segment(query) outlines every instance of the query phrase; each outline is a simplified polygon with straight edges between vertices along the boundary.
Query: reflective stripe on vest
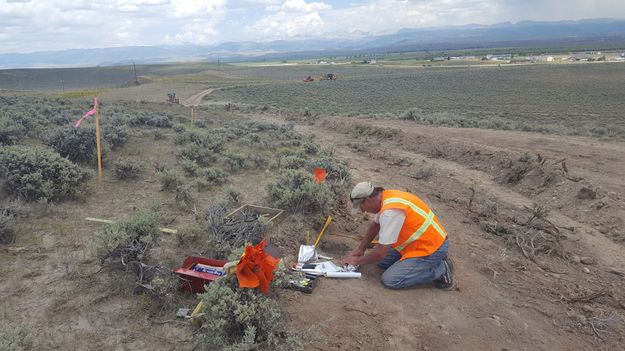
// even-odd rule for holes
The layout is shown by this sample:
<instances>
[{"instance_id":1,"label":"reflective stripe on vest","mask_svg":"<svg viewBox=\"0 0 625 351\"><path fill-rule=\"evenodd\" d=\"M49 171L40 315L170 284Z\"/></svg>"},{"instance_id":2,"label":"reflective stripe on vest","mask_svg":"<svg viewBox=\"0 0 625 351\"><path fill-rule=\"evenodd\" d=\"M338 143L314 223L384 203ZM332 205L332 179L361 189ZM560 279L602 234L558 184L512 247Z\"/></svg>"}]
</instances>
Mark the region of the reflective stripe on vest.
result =
<instances>
[{"instance_id":1,"label":"reflective stripe on vest","mask_svg":"<svg viewBox=\"0 0 625 351\"><path fill-rule=\"evenodd\" d=\"M424 222L415 233L414 233L405 241L399 245L394 248L401 252L407 245L419 239L420 236L431 226L437 231L442 238L446 238L446 233L441 229L435 221L433 221L434 214L431 210L427 213L409 201L399 198L390 198L383 201L383 205L391 203L401 203L407 205L415 212L423 217L425 221Z\"/></svg>"}]
</instances>

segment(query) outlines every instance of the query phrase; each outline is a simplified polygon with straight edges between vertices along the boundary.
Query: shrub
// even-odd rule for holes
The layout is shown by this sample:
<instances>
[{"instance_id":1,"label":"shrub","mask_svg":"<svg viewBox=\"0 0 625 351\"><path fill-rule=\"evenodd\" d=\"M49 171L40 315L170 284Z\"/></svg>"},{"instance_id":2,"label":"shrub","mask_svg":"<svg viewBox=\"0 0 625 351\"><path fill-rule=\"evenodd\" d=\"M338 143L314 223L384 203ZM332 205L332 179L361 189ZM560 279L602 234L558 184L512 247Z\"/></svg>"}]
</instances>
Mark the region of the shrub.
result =
<instances>
[{"instance_id":1,"label":"shrub","mask_svg":"<svg viewBox=\"0 0 625 351\"><path fill-rule=\"evenodd\" d=\"M153 133L153 139L156 141L165 140L167 139L167 135L166 135L162 132L159 130L154 130Z\"/></svg>"},{"instance_id":2,"label":"shrub","mask_svg":"<svg viewBox=\"0 0 625 351\"><path fill-rule=\"evenodd\" d=\"M114 168L115 174L118 179L137 179L144 167L144 163L130 159L120 157L116 160L114 164Z\"/></svg>"},{"instance_id":3,"label":"shrub","mask_svg":"<svg viewBox=\"0 0 625 351\"><path fill-rule=\"evenodd\" d=\"M13 213L7 208L0 208L0 244L9 244L13 242L15 237L15 231L17 223L16 219Z\"/></svg>"},{"instance_id":4,"label":"shrub","mask_svg":"<svg viewBox=\"0 0 625 351\"><path fill-rule=\"evenodd\" d=\"M172 127L174 131L178 134L181 134L185 132L186 131L186 127L183 125L181 124L177 124Z\"/></svg>"},{"instance_id":5,"label":"shrub","mask_svg":"<svg viewBox=\"0 0 625 351\"><path fill-rule=\"evenodd\" d=\"M30 350L34 341L35 337L32 326L27 324L23 324L13 327L2 321L0 324L0 350L6 350L19 351Z\"/></svg>"},{"instance_id":6,"label":"shrub","mask_svg":"<svg viewBox=\"0 0 625 351\"><path fill-rule=\"evenodd\" d=\"M193 161L202 166L206 166L215 162L216 160L216 156L214 152L207 148L201 146L194 143L189 143L184 146L184 148L176 154L177 157L187 159Z\"/></svg>"},{"instance_id":7,"label":"shrub","mask_svg":"<svg viewBox=\"0 0 625 351\"><path fill-rule=\"evenodd\" d=\"M7 118L0 117L0 145L13 145L18 143L22 139L26 136L26 128L23 126L12 121Z\"/></svg>"},{"instance_id":8,"label":"shrub","mask_svg":"<svg viewBox=\"0 0 625 351\"><path fill-rule=\"evenodd\" d=\"M519 159L520 162L528 162L528 163L533 161L533 157L527 152L525 152Z\"/></svg>"},{"instance_id":9,"label":"shrub","mask_svg":"<svg viewBox=\"0 0 625 351\"><path fill-rule=\"evenodd\" d=\"M228 152L224 154L224 162L226 166L230 171L234 172L241 169L245 167L245 161L247 158L245 155L241 154Z\"/></svg>"},{"instance_id":10,"label":"shrub","mask_svg":"<svg viewBox=\"0 0 625 351\"><path fill-rule=\"evenodd\" d=\"M264 167L268 166L269 162L269 159L265 156L258 154L253 154L248 156L248 159L252 162L255 167Z\"/></svg>"},{"instance_id":11,"label":"shrub","mask_svg":"<svg viewBox=\"0 0 625 351\"><path fill-rule=\"evenodd\" d=\"M119 148L125 144L129 137L130 133L129 129L123 126L108 125L104 128L101 128L102 135L102 139L113 149Z\"/></svg>"},{"instance_id":12,"label":"shrub","mask_svg":"<svg viewBox=\"0 0 625 351\"><path fill-rule=\"evenodd\" d=\"M182 244L189 241L192 241L198 238L200 233L202 232L202 228L195 222L185 223L177 228L176 237L178 241L178 244Z\"/></svg>"},{"instance_id":13,"label":"shrub","mask_svg":"<svg viewBox=\"0 0 625 351\"><path fill-rule=\"evenodd\" d=\"M325 182L329 185L335 194L343 194L351 183L352 179L351 171L345 162L340 161L335 158L326 156L327 157L321 157L308 161L307 167L311 172L315 168L324 169L327 173Z\"/></svg>"},{"instance_id":14,"label":"shrub","mask_svg":"<svg viewBox=\"0 0 625 351\"><path fill-rule=\"evenodd\" d=\"M239 288L237 279L232 276L225 276L210 284L205 293L199 295L203 303L205 316L205 320L197 340L200 350L251 350L258 349L259 344L267 343L279 338L277 334L281 325L281 315L280 308L276 300L269 298L257 289Z\"/></svg>"},{"instance_id":15,"label":"shrub","mask_svg":"<svg viewBox=\"0 0 625 351\"><path fill-rule=\"evenodd\" d=\"M0 150L0 174L6 176L5 189L8 194L26 201L36 201L44 198L50 201L59 201L67 199L74 199L86 193L86 182L91 176L90 172L81 168L67 159L62 157L58 153L46 148L38 147L12 146Z\"/></svg>"},{"instance_id":16,"label":"shrub","mask_svg":"<svg viewBox=\"0 0 625 351\"><path fill-rule=\"evenodd\" d=\"M356 135L367 136L376 136L382 138L390 138L395 136L398 132L397 130L386 128L381 128L373 127L365 125L357 124L354 128L354 132Z\"/></svg>"},{"instance_id":17,"label":"shrub","mask_svg":"<svg viewBox=\"0 0 625 351\"><path fill-rule=\"evenodd\" d=\"M320 183L315 182L311 173L303 170L281 170L275 178L267 184L268 201L277 207L292 213L310 213L325 210L331 205L332 197L332 193L326 184L326 182Z\"/></svg>"},{"instance_id":18,"label":"shrub","mask_svg":"<svg viewBox=\"0 0 625 351\"><path fill-rule=\"evenodd\" d=\"M157 211L150 209L146 209L140 211L128 221L121 221L107 225L94 233L89 249L89 253L103 262L110 258L118 258L127 263L134 260L145 261L149 258L151 248L156 244L160 233L158 226L160 215Z\"/></svg>"},{"instance_id":19,"label":"shrub","mask_svg":"<svg viewBox=\"0 0 625 351\"><path fill-rule=\"evenodd\" d=\"M211 167L209 168L204 168L200 170L199 175L200 180L204 181L204 185L208 185L208 186L225 183L228 179L228 173L219 168Z\"/></svg>"},{"instance_id":20,"label":"shrub","mask_svg":"<svg viewBox=\"0 0 625 351\"><path fill-rule=\"evenodd\" d=\"M62 156L74 162L83 163L93 163L97 162L97 141L96 130L92 127L82 126L78 128L70 127L58 127L43 143L52 148ZM106 147L104 143L101 143L101 150L102 158L106 153Z\"/></svg>"},{"instance_id":21,"label":"shrub","mask_svg":"<svg viewBox=\"0 0 625 351\"><path fill-rule=\"evenodd\" d=\"M157 172L163 172L167 169L167 165L164 163L160 161L156 161L153 163L153 167L156 171Z\"/></svg>"},{"instance_id":22,"label":"shrub","mask_svg":"<svg viewBox=\"0 0 625 351\"><path fill-rule=\"evenodd\" d=\"M183 206L187 206L192 203L192 198L189 190L189 186L186 184L179 184L174 190L175 198L177 203Z\"/></svg>"},{"instance_id":23,"label":"shrub","mask_svg":"<svg viewBox=\"0 0 625 351\"><path fill-rule=\"evenodd\" d=\"M208 286L205 293L199 295L203 302L203 310L206 320L196 336L196 348L200 350L258 350L299 351L306 350L311 342L318 340L311 331L305 332L295 332L287 330L279 303L274 296L262 293L259 289L239 288L237 279L233 275L220 278ZM290 278L284 273L284 266L281 262L274 272L275 276L270 285L270 290L286 287Z\"/></svg>"},{"instance_id":24,"label":"shrub","mask_svg":"<svg viewBox=\"0 0 625 351\"><path fill-rule=\"evenodd\" d=\"M159 172L157 176L161 184L161 190L166 191L173 191L179 186L184 184L184 178L180 175L174 172L167 170L163 172Z\"/></svg>"},{"instance_id":25,"label":"shrub","mask_svg":"<svg viewBox=\"0 0 625 351\"><path fill-rule=\"evenodd\" d=\"M189 158L184 157L180 157L177 161L183 169L186 175L195 176L196 176L200 168L196 161L188 159Z\"/></svg>"},{"instance_id":26,"label":"shrub","mask_svg":"<svg viewBox=\"0 0 625 351\"><path fill-rule=\"evenodd\" d=\"M301 146L303 147L304 151L306 154L315 155L319 152L319 145L313 142L309 141L310 142L304 142Z\"/></svg>"},{"instance_id":27,"label":"shrub","mask_svg":"<svg viewBox=\"0 0 625 351\"><path fill-rule=\"evenodd\" d=\"M284 156L279 159L279 165L281 168L290 169L296 169L303 168L306 164L306 160L303 158L293 155L286 155L288 156Z\"/></svg>"},{"instance_id":28,"label":"shrub","mask_svg":"<svg viewBox=\"0 0 625 351\"><path fill-rule=\"evenodd\" d=\"M231 186L224 188L224 191L227 195L231 197L234 202L238 203L240 199L241 193L241 192L238 188Z\"/></svg>"},{"instance_id":29,"label":"shrub","mask_svg":"<svg viewBox=\"0 0 625 351\"><path fill-rule=\"evenodd\" d=\"M159 112L139 112L130 121L131 126L148 126L165 128L172 127L172 122L166 114Z\"/></svg>"},{"instance_id":30,"label":"shrub","mask_svg":"<svg viewBox=\"0 0 625 351\"><path fill-rule=\"evenodd\" d=\"M210 121L204 120L196 120L195 119L194 124L197 128L206 128L208 126L209 122Z\"/></svg>"}]
</instances>

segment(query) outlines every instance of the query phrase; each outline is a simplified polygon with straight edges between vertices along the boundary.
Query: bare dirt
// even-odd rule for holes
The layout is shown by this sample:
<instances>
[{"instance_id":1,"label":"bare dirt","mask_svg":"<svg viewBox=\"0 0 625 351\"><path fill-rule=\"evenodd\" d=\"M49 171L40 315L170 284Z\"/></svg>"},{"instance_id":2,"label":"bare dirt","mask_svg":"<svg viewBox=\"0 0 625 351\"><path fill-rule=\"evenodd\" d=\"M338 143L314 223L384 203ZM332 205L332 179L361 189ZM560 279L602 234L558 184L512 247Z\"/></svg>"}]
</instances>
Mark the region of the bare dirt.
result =
<instances>
[{"instance_id":1,"label":"bare dirt","mask_svg":"<svg viewBox=\"0 0 625 351\"><path fill-rule=\"evenodd\" d=\"M308 117L287 117L301 133L314 134L321 145L333 145L337 154L348 160L356 181L370 180L379 186L410 191L424 199L435 212L449 233L452 255L456 265L456 291L440 291L430 285L395 291L384 288L379 281L382 269L373 265L362 267L363 278L359 280L323 280L312 295L291 294L288 298L291 325L316 326L324 334L323 341L312 348L322 350L474 350L582 350L613 349L623 342L625 303L624 285L625 260L622 254L625 237L623 228L625 183L625 145L591 139L486 130L440 128L424 126L405 121L380 121ZM332 213L334 220L326 233L364 234L371 219L365 215L349 216L346 203L345 210ZM346 249L355 247L357 242L334 236L324 236L321 251L340 259ZM535 225L553 236L555 241L541 244L537 233L532 240L535 245L524 243L524 229ZM363 137L355 132L355 125L396 131L392 138ZM552 209L545 221L526 223L531 217L534 202ZM347 145L373 143L368 150L358 152ZM532 157L530 162L519 162L524 155ZM419 180L423 173L432 175Z\"/></svg>"},{"instance_id":2,"label":"bare dirt","mask_svg":"<svg viewBox=\"0 0 625 351\"><path fill-rule=\"evenodd\" d=\"M202 98L206 95L210 94L214 89L208 89L200 92L191 96L183 101L182 104L186 106L195 106L201 104L202 100Z\"/></svg>"},{"instance_id":3,"label":"bare dirt","mask_svg":"<svg viewBox=\"0 0 625 351\"><path fill-rule=\"evenodd\" d=\"M430 205L449 234L456 271L456 289L447 293L428 285L402 290L388 290L379 283L382 270L374 265L361 267L362 279L346 280L323 279L311 295L289 290L280 293L290 327L315 330L321 338L308 347L313 350L608 350L621 349L625 332L625 260L623 256L625 205L625 144L582 138L486 130L435 128L404 121L367 120L263 113L249 117L275 122L293 123L298 131L311 136L321 145L333 147L337 156L349 161L355 181L372 180L376 185L413 192ZM133 293L132 282L119 284L119 274L103 270L85 252L90 235L100 225L84 221L84 217L128 219L134 209L147 207L155 201L169 202L155 178L149 177L137 183L108 182L96 187L88 202L57 204L19 228L23 235L16 244L0 247L0 313L3 320L29 322L38 331L34 349L115 350L191 350L194 328L171 320L176 310L156 310L150 300ZM334 218L320 242L320 251L339 260L347 252L358 242L329 234L363 234L373 217L365 215L350 216L347 200L328 214ZM124 147L149 164L172 152L170 146L157 144L146 138ZM294 257L304 237L303 233L280 239L279 244L285 252ZM551 210L545 220L538 218L530 220L535 202ZM193 307L197 300L191 294L178 296L177 307ZM192 219L188 214L172 218L172 228ZM175 246L175 237L165 237L162 247ZM198 104L206 90L184 104ZM259 201L262 195L248 195L245 202ZM172 254L168 264L175 267L179 257ZM248 184L245 193L252 194L257 184ZM319 231L326 217L322 217L313 230ZM288 223L283 223L278 230L289 231ZM150 194L161 194L162 199L154 199ZM160 252L162 258L171 253Z\"/></svg>"}]
</instances>

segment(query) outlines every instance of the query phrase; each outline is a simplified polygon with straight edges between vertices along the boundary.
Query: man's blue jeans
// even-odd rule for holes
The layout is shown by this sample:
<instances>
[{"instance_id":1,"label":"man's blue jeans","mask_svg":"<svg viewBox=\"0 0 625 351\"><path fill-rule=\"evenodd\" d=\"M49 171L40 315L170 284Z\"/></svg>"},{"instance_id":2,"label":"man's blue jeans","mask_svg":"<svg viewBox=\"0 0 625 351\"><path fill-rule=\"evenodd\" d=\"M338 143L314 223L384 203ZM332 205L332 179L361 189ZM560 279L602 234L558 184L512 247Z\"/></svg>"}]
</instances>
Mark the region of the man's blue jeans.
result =
<instances>
[{"instance_id":1,"label":"man's blue jeans","mask_svg":"<svg viewBox=\"0 0 625 351\"><path fill-rule=\"evenodd\" d=\"M445 272L445 267L443 261L447 255L449 246L449 240L445 240L439 249L430 255L422 257L407 258L400 262L401 255L398 251L391 247L388 252L386 257L376 263L383 268L388 268L382 275L382 283L387 287L393 289L398 289L415 285L428 283L440 278Z\"/></svg>"}]
</instances>

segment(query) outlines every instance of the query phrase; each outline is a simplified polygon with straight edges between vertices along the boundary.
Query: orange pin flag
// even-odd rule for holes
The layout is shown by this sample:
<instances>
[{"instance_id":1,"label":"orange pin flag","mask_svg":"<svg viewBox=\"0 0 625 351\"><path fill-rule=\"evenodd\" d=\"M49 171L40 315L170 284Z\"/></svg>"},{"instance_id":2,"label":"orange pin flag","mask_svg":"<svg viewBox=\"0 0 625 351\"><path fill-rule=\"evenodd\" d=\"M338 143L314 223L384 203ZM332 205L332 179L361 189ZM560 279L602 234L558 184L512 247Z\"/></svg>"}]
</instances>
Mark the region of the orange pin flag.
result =
<instances>
[{"instance_id":1,"label":"orange pin flag","mask_svg":"<svg viewBox=\"0 0 625 351\"><path fill-rule=\"evenodd\" d=\"M315 173L314 181L321 183L326 177L327 176L327 172L325 170L317 168L314 169Z\"/></svg>"}]
</instances>

